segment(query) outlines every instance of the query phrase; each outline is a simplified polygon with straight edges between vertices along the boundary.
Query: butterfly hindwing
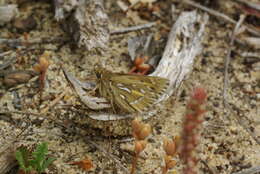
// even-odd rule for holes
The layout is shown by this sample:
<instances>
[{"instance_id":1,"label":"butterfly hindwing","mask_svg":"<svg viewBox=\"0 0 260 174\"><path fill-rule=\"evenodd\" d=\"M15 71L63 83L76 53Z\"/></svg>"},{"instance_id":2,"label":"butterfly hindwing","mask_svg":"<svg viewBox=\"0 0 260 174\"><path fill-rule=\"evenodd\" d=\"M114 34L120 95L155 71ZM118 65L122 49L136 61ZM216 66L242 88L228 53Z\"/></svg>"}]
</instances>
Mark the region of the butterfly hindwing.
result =
<instances>
[{"instance_id":1,"label":"butterfly hindwing","mask_svg":"<svg viewBox=\"0 0 260 174\"><path fill-rule=\"evenodd\" d=\"M169 81L163 78L150 76L133 75L118 73L113 73L104 69L102 69L97 72L101 73L97 75L98 79L98 85L99 91L102 96L115 103L118 107L123 109L130 113L137 112L141 112L146 109L150 107L167 88Z\"/></svg>"}]
</instances>

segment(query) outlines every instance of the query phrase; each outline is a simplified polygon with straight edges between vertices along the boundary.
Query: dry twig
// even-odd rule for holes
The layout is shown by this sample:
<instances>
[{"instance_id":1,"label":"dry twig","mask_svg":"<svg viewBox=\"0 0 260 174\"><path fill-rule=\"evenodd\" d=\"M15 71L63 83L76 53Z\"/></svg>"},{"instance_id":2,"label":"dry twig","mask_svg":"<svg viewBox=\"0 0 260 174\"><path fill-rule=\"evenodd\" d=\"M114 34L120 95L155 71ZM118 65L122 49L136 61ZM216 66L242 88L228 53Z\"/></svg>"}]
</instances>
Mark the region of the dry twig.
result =
<instances>
[{"instance_id":1,"label":"dry twig","mask_svg":"<svg viewBox=\"0 0 260 174\"><path fill-rule=\"evenodd\" d=\"M228 51L225 61L225 65L224 78L223 95L223 99L224 107L228 106L227 105L227 96L228 80L228 69L230 61L230 58L232 47L234 43L235 37L246 16L245 15L241 15L239 20L235 27L231 36L230 44L229 45L228 49L227 53Z\"/></svg>"},{"instance_id":2,"label":"dry twig","mask_svg":"<svg viewBox=\"0 0 260 174\"><path fill-rule=\"evenodd\" d=\"M110 34L121 34L135 31L145 29L150 28L156 25L156 22L152 22L148 23L139 25L126 28L121 29L119 30L111 31Z\"/></svg>"},{"instance_id":3,"label":"dry twig","mask_svg":"<svg viewBox=\"0 0 260 174\"><path fill-rule=\"evenodd\" d=\"M184 0L183 2L200 9L205 11L212 15L219 17L233 24L237 24L237 21L234 20L226 15L214 10L208 8L199 4L194 2L195 1L188 0ZM260 36L260 33L254 29L249 27L245 25L243 25L247 31L255 35Z\"/></svg>"},{"instance_id":4,"label":"dry twig","mask_svg":"<svg viewBox=\"0 0 260 174\"><path fill-rule=\"evenodd\" d=\"M260 10L260 4L258 3L251 2L247 0L235 0L238 1L240 3L241 3L251 8L255 9Z\"/></svg>"},{"instance_id":5,"label":"dry twig","mask_svg":"<svg viewBox=\"0 0 260 174\"><path fill-rule=\"evenodd\" d=\"M12 39L4 38L0 38L0 44L5 44L9 46L14 48L22 46L26 46L24 47L31 46L37 44L42 44L57 43L69 41L69 39L62 37L57 37L55 38L33 38L29 40L19 39Z\"/></svg>"},{"instance_id":6,"label":"dry twig","mask_svg":"<svg viewBox=\"0 0 260 174\"><path fill-rule=\"evenodd\" d=\"M40 112L40 114L44 114L49 111L49 109L56 105L61 99L65 96L69 89L69 87L66 87L64 91L59 95L45 108Z\"/></svg>"},{"instance_id":7,"label":"dry twig","mask_svg":"<svg viewBox=\"0 0 260 174\"><path fill-rule=\"evenodd\" d=\"M258 167L252 167L248 169L243 170L239 172L233 173L231 174L256 174L254 173L260 172L260 166L256 166Z\"/></svg>"},{"instance_id":8,"label":"dry twig","mask_svg":"<svg viewBox=\"0 0 260 174\"><path fill-rule=\"evenodd\" d=\"M11 50L4 52L0 53L0 57L3 57L12 53L12 51Z\"/></svg>"},{"instance_id":9,"label":"dry twig","mask_svg":"<svg viewBox=\"0 0 260 174\"><path fill-rule=\"evenodd\" d=\"M41 114L37 113L30 112L24 111L9 110L7 110L3 108L0 107L0 114L13 114L11 113L19 114L30 115L37 116L41 116Z\"/></svg>"},{"instance_id":10,"label":"dry twig","mask_svg":"<svg viewBox=\"0 0 260 174\"><path fill-rule=\"evenodd\" d=\"M2 70L6 68L15 62L17 58L18 57L14 56L12 57L4 63L2 64L0 64L0 70Z\"/></svg>"}]
</instances>

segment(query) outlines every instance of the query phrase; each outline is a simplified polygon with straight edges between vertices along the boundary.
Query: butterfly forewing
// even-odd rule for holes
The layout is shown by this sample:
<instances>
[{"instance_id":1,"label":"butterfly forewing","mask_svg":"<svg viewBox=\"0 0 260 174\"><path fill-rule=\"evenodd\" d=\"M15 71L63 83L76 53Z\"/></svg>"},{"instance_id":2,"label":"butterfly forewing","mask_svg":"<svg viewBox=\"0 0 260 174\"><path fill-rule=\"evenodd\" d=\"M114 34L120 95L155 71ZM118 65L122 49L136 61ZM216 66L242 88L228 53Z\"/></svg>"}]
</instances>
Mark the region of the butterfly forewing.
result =
<instances>
[{"instance_id":1,"label":"butterfly forewing","mask_svg":"<svg viewBox=\"0 0 260 174\"><path fill-rule=\"evenodd\" d=\"M97 82L100 95L108 99L112 104L115 103L118 107L123 109L126 111L131 113L136 112L141 112L150 107L167 88L169 83L170 82L166 79L158 77L147 76L135 75L124 74L118 73L113 73L102 68L100 68L95 70L97 78Z\"/></svg>"}]
</instances>

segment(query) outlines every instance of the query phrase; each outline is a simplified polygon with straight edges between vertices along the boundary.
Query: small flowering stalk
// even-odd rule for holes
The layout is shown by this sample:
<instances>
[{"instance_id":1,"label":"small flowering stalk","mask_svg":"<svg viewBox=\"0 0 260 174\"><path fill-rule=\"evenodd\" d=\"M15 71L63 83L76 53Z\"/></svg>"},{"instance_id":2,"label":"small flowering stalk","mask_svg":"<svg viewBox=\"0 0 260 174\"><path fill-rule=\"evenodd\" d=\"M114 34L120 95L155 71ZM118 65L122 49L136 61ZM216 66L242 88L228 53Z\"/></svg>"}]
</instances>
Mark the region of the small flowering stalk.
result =
<instances>
[{"instance_id":1,"label":"small flowering stalk","mask_svg":"<svg viewBox=\"0 0 260 174\"><path fill-rule=\"evenodd\" d=\"M176 165L176 161L173 158L176 156L179 142L179 137L175 137L177 138L171 140L169 139L164 139L163 146L164 152L165 150L164 163L165 161L165 166L162 167L162 174L165 174Z\"/></svg>"},{"instance_id":2,"label":"small flowering stalk","mask_svg":"<svg viewBox=\"0 0 260 174\"><path fill-rule=\"evenodd\" d=\"M45 53L44 51L44 54L40 56L38 64L36 64L33 68L35 72L39 73L39 86L40 96L40 100L42 100L42 92L44 88L45 84L46 73L48 68L50 64L48 59L50 55L50 53L46 51Z\"/></svg>"},{"instance_id":3,"label":"small flowering stalk","mask_svg":"<svg viewBox=\"0 0 260 174\"><path fill-rule=\"evenodd\" d=\"M134 151L135 154L133 159L132 164L131 174L134 174L136 170L137 165L137 161L141 152L144 150L147 144L147 141L145 140L149 135L151 132L151 126L149 124L145 124L140 121L141 120L135 119L132 122L132 132L134 139L135 137L134 144L135 144Z\"/></svg>"},{"instance_id":4,"label":"small flowering stalk","mask_svg":"<svg viewBox=\"0 0 260 174\"><path fill-rule=\"evenodd\" d=\"M184 122L182 135L181 140L182 138L182 143L179 148L180 152L180 157L186 166L185 166L183 170L183 174L197 174L196 168L197 160L194 154L197 144L198 146L199 140L199 130L203 121L202 117L205 112L206 112L205 107L205 103L207 96L206 91L202 88L196 88L191 96L191 98L188 104L187 103L187 108Z\"/></svg>"}]
</instances>

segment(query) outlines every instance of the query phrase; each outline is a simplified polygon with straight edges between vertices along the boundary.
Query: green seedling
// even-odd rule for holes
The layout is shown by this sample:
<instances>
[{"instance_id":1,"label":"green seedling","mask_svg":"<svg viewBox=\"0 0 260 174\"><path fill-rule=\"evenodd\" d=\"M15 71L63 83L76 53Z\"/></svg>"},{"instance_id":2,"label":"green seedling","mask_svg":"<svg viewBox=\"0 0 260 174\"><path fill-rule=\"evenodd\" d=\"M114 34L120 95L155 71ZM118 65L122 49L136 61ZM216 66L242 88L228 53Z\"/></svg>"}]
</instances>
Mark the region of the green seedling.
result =
<instances>
[{"instance_id":1,"label":"green seedling","mask_svg":"<svg viewBox=\"0 0 260 174\"><path fill-rule=\"evenodd\" d=\"M46 142L44 142L42 143L37 145L37 146L34 152L30 152L27 148L23 147L20 148L16 151L15 156L17 160L19 165L19 169L20 173L29 174L35 173L40 174L44 172L48 167L48 166L56 159L51 157L49 158L47 157L48 151L48 146Z\"/></svg>"}]
</instances>

